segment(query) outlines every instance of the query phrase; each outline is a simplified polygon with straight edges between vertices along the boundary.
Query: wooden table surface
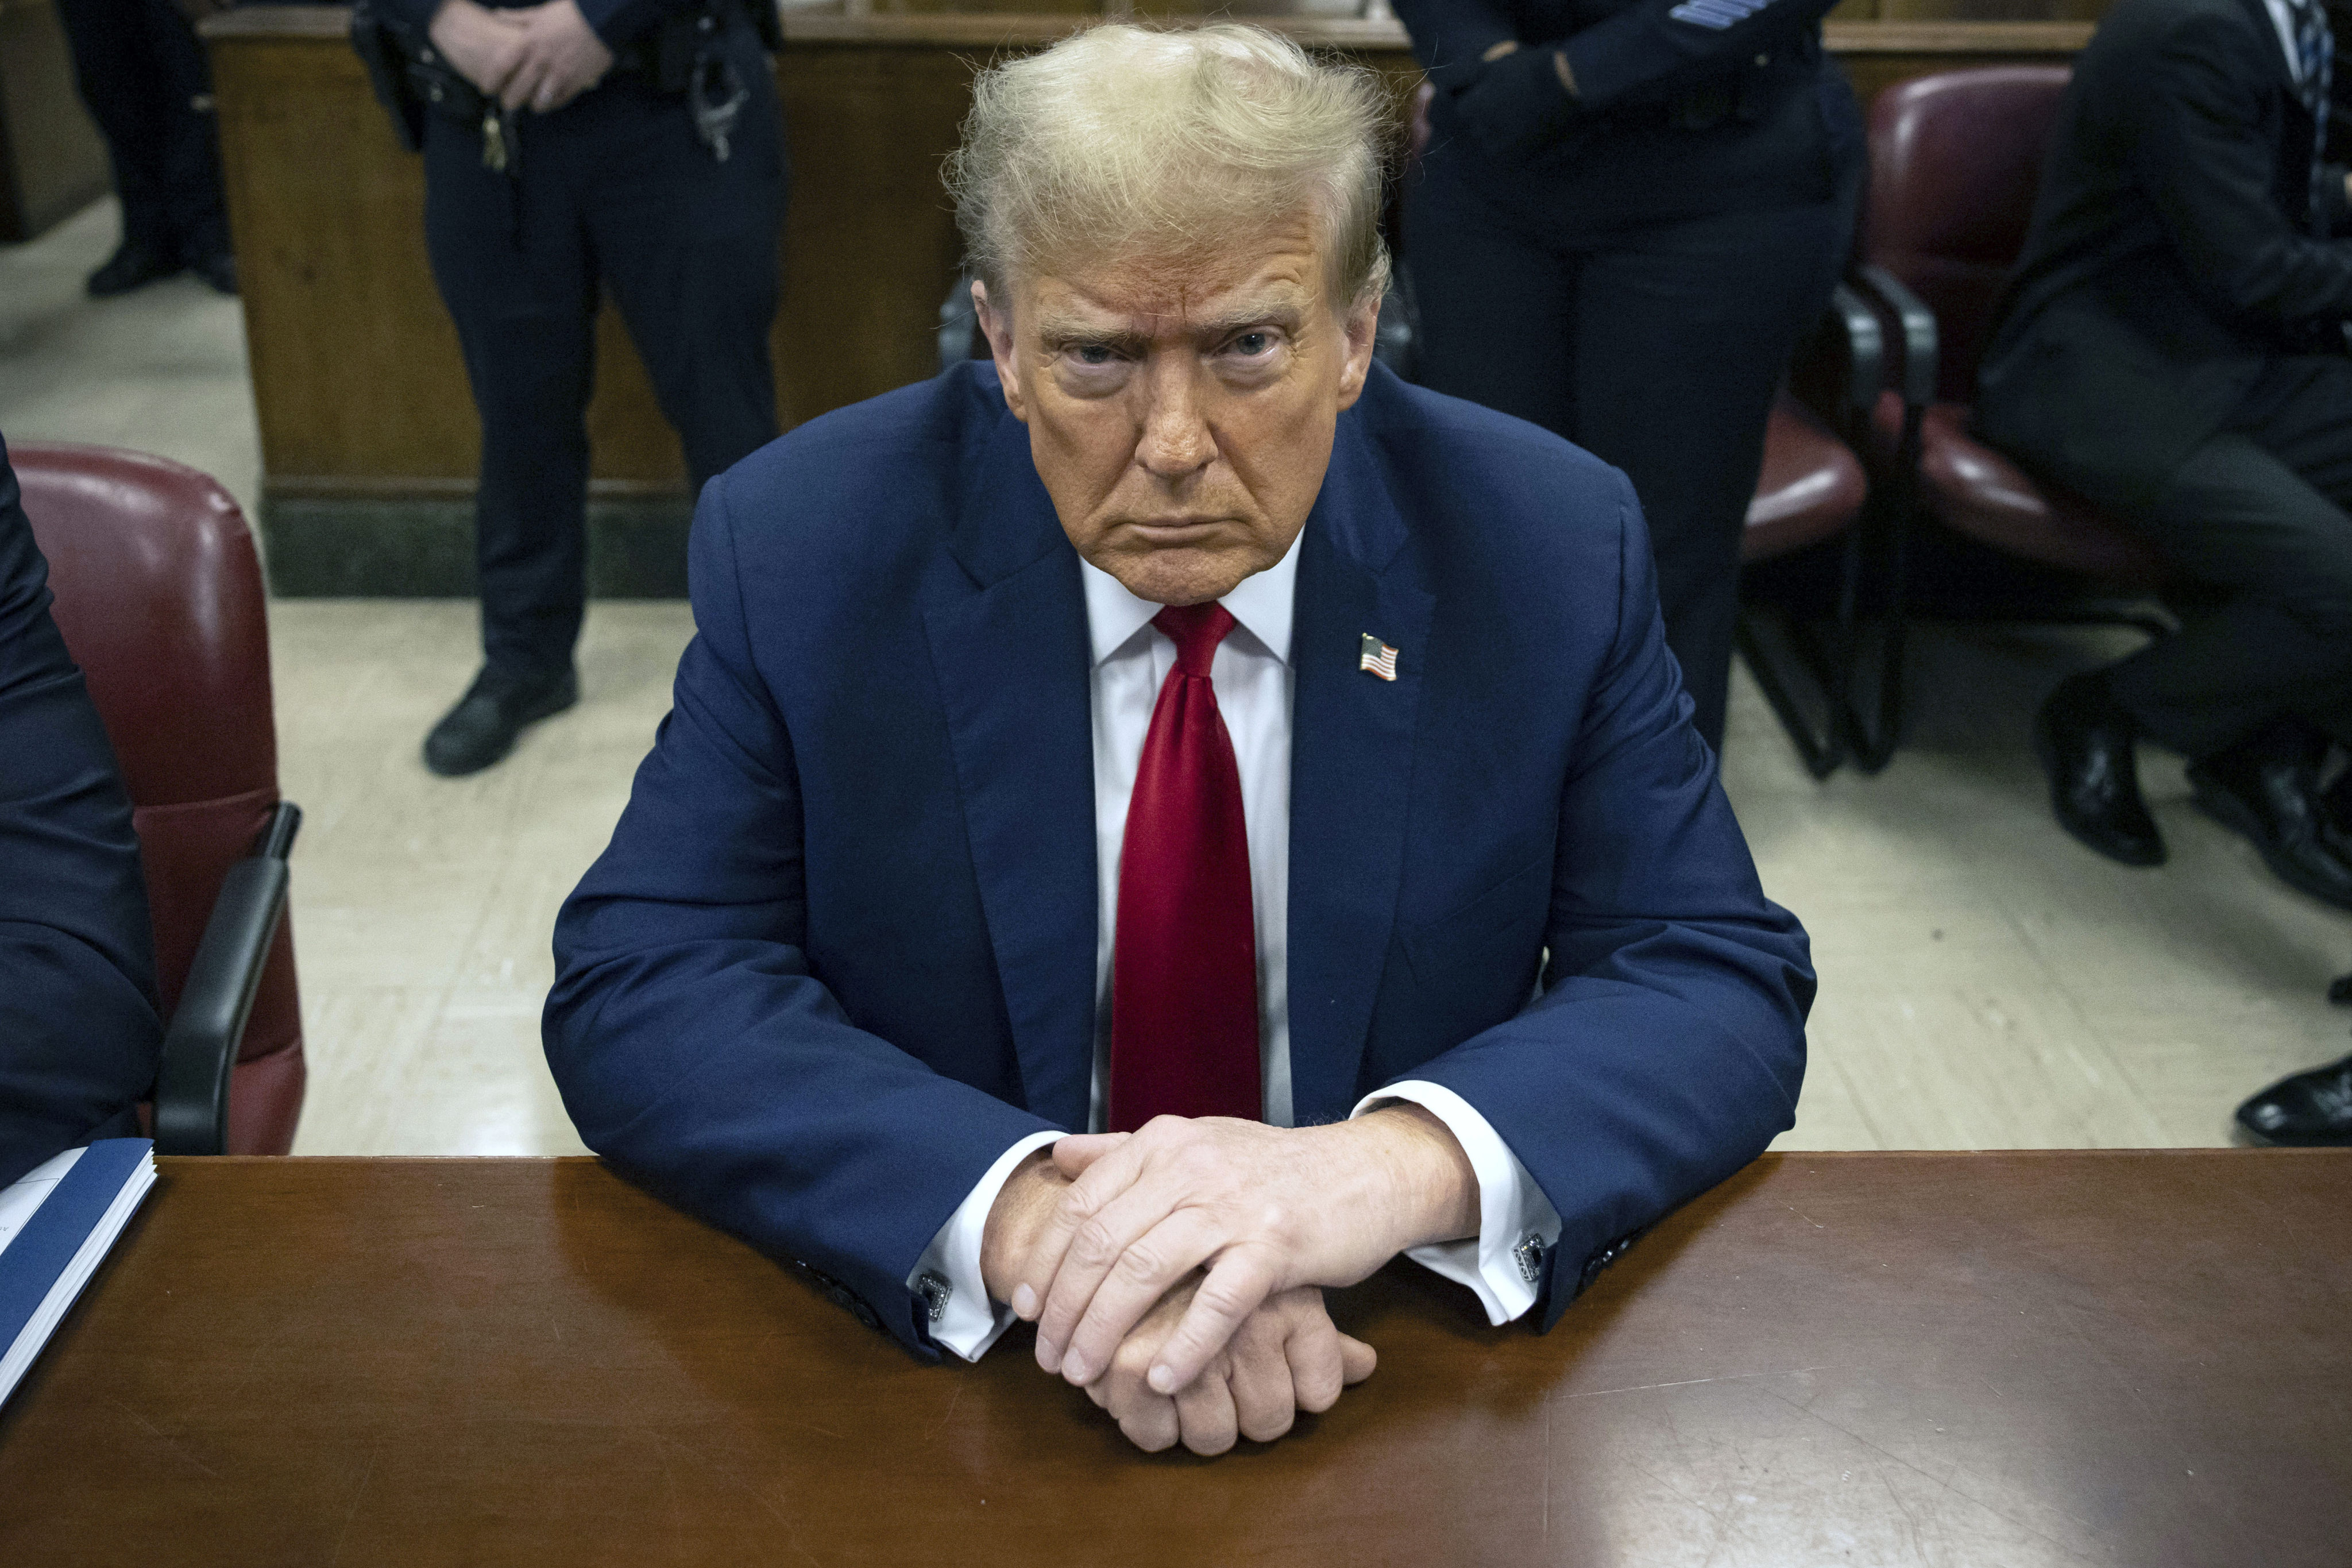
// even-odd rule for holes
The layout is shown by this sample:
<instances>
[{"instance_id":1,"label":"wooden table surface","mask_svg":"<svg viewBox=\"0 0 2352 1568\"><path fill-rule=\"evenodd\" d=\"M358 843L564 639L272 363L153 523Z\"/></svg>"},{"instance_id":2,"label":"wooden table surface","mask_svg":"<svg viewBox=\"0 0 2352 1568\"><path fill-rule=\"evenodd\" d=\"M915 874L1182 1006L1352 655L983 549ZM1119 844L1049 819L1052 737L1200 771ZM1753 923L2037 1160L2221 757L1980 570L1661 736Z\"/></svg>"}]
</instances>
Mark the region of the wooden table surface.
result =
<instances>
[{"instance_id":1,"label":"wooden table surface","mask_svg":"<svg viewBox=\"0 0 2352 1568\"><path fill-rule=\"evenodd\" d=\"M2352 1541L2352 1152L2200 1152L1769 1156L1656 1228L1546 1336L1482 1326L1463 1290L1402 1266L1337 1299L1342 1321L1382 1353L1375 1377L1284 1441L1213 1459L1136 1454L1084 1397L1037 1373L1020 1330L979 1366L921 1366L780 1267L631 1189L592 1161L168 1160L143 1212L0 1418L0 1563L884 1563L1811 1564L2345 1564Z\"/></svg>"}]
</instances>

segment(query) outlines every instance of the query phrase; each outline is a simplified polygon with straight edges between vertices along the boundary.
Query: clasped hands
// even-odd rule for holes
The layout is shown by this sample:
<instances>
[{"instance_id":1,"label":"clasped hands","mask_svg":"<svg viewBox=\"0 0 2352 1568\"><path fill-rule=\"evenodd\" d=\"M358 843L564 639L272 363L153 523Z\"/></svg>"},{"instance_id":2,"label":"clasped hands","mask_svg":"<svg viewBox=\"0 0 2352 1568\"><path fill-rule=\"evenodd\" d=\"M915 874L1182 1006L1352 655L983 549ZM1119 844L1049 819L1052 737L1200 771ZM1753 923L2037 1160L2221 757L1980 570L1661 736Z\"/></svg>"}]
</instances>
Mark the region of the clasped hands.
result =
<instances>
[{"instance_id":1,"label":"clasped hands","mask_svg":"<svg viewBox=\"0 0 2352 1568\"><path fill-rule=\"evenodd\" d=\"M596 84L612 67L615 57L585 20L575 0L553 0L525 7L488 9L470 0L444 0L430 24L429 36L451 66L486 95L511 112L527 106L542 114L553 111Z\"/></svg>"},{"instance_id":2,"label":"clasped hands","mask_svg":"<svg viewBox=\"0 0 2352 1568\"><path fill-rule=\"evenodd\" d=\"M1298 1409L1320 1413L1374 1369L1376 1352L1333 1326L1320 1291L1358 1282L1408 1247L1477 1233L1478 1185L1466 1156L1443 1121L1418 1106L1400 1103L1339 1124L1287 1130L1240 1120L1157 1118L1135 1133L1071 1136L1025 1160L998 1194L985 1226L981 1269L990 1296L1035 1324L1038 1364L1087 1393L1139 1447L1156 1452L1181 1441L1198 1454L1223 1453L1240 1436L1268 1442L1288 1431Z\"/></svg>"}]
</instances>

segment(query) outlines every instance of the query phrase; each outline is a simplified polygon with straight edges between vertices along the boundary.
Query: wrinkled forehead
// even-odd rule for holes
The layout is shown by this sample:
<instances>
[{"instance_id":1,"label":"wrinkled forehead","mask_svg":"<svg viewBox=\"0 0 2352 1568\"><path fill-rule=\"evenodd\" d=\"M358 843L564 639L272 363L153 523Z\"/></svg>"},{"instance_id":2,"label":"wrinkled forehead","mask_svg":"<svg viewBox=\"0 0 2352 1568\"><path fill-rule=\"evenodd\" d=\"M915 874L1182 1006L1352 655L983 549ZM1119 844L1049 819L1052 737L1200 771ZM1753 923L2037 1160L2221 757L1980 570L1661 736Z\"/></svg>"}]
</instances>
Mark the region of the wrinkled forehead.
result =
<instances>
[{"instance_id":1,"label":"wrinkled forehead","mask_svg":"<svg viewBox=\"0 0 2352 1568\"><path fill-rule=\"evenodd\" d=\"M1329 310L1327 256L1315 226L1304 220L1271 226L1260 234L1197 246L1139 246L1048 260L1013 278L1016 326L1043 335L1107 331L1150 338L1181 336L1275 318L1303 320L1310 311Z\"/></svg>"}]
</instances>

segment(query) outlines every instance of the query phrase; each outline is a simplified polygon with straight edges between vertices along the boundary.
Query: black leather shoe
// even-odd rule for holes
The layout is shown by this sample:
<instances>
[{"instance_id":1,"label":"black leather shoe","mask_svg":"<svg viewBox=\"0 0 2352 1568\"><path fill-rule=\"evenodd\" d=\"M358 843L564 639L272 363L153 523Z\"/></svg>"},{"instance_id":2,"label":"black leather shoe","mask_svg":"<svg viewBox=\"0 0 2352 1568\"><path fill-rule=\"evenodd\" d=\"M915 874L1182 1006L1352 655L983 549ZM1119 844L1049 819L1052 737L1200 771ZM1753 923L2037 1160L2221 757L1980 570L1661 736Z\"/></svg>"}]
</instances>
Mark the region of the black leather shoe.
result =
<instances>
[{"instance_id":1,"label":"black leather shoe","mask_svg":"<svg viewBox=\"0 0 2352 1568\"><path fill-rule=\"evenodd\" d=\"M236 263L232 252L221 251L192 260L188 268L219 294L234 297L238 294Z\"/></svg>"},{"instance_id":2,"label":"black leather shoe","mask_svg":"<svg viewBox=\"0 0 2352 1568\"><path fill-rule=\"evenodd\" d=\"M2273 872L2290 886L2338 907L2352 910L2352 868L2322 837L2322 805L2317 787L2318 758L2300 747L2244 748L2191 763L2186 771L2198 805L2213 818L2251 839Z\"/></svg>"},{"instance_id":3,"label":"black leather shoe","mask_svg":"<svg viewBox=\"0 0 2352 1568\"><path fill-rule=\"evenodd\" d=\"M126 294L150 283L176 275L183 268L177 258L157 250L142 242L125 240L111 257L87 278L87 291L94 298L109 298Z\"/></svg>"},{"instance_id":4,"label":"black leather shoe","mask_svg":"<svg viewBox=\"0 0 2352 1568\"><path fill-rule=\"evenodd\" d=\"M2141 795L2137 776L2133 721L2109 693L2103 672L2093 671L2061 681L2037 712L2033 732L2035 750L2048 777L2053 811L2061 826L2084 844L2122 864L2147 867L2164 863L2166 847Z\"/></svg>"},{"instance_id":5,"label":"black leather shoe","mask_svg":"<svg viewBox=\"0 0 2352 1568\"><path fill-rule=\"evenodd\" d=\"M508 755L524 726L572 707L577 700L577 674L571 667L551 676L517 675L486 665L459 702L432 729L424 744L424 761L430 771L444 777L464 776L483 770Z\"/></svg>"},{"instance_id":6,"label":"black leather shoe","mask_svg":"<svg viewBox=\"0 0 2352 1568\"><path fill-rule=\"evenodd\" d=\"M2321 831L2323 839L2339 857L2352 863L2352 766L2347 766L2340 773L2333 785L2321 798Z\"/></svg>"},{"instance_id":7,"label":"black leather shoe","mask_svg":"<svg viewBox=\"0 0 2352 1568\"><path fill-rule=\"evenodd\" d=\"M2247 1100L2235 1113L2238 1122L2259 1142L2289 1146L2352 1146L2352 1056L2336 1062L2287 1078Z\"/></svg>"}]
</instances>

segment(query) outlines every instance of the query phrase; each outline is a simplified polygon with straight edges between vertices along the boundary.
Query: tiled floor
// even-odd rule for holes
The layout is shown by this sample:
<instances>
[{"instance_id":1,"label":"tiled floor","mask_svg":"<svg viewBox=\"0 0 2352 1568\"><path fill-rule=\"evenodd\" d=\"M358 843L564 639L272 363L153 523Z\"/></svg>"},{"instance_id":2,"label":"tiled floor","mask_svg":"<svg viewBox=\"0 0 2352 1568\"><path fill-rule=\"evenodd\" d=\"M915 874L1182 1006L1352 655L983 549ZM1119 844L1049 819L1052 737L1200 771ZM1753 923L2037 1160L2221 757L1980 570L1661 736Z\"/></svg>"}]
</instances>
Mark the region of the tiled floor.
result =
<instances>
[{"instance_id":1,"label":"tiled floor","mask_svg":"<svg viewBox=\"0 0 2352 1568\"><path fill-rule=\"evenodd\" d=\"M2174 858L2153 872L2114 867L2074 845L2049 820L2024 720L2048 682L2121 645L2095 633L1927 633L1912 676L1920 698L1909 744L1883 776L1809 780L1744 675L1736 686L1726 779L1771 892L1807 920L1822 979L1806 1090L1787 1148L1944 1148L2224 1142L2235 1101L2282 1073L2342 1054L2347 1017L2323 1001L2326 981L2352 965L2352 919L2279 888L2245 846L2190 811L2176 759L2148 757L2144 778ZM548 932L560 899L602 846L666 702L669 670L692 628L681 605L598 604L585 634L581 708L533 731L509 763L473 781L434 780L416 760L417 740L474 668L472 607L448 603L290 601L272 611L284 787L310 814L295 858L294 903L312 1077L300 1152L540 1152L579 1148L537 1051L537 1011L550 977ZM208 468L249 502L259 470L236 306L183 279L105 306L80 300L78 279L111 245L111 212L100 206L33 246L0 248L0 433L143 446Z\"/></svg>"}]
</instances>

